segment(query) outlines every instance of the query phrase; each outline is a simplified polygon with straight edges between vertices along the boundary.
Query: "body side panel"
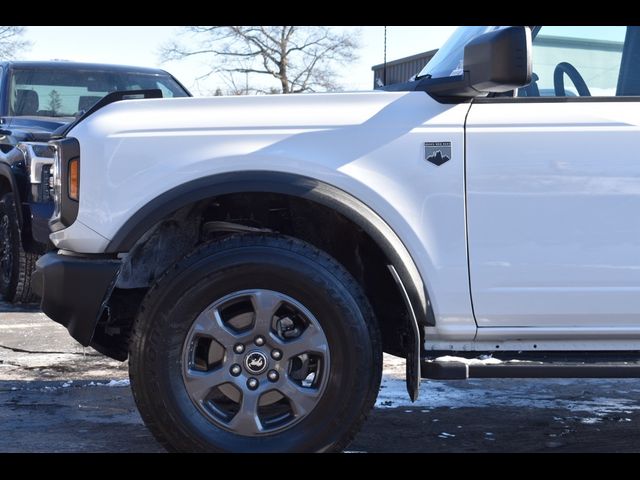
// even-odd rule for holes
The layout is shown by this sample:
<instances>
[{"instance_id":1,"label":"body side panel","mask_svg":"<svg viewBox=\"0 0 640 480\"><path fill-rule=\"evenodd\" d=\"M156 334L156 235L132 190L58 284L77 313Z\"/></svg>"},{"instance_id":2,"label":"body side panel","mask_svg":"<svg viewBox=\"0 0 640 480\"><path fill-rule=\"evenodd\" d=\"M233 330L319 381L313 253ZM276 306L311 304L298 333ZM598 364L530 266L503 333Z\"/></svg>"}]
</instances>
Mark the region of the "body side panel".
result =
<instances>
[{"instance_id":1,"label":"body side panel","mask_svg":"<svg viewBox=\"0 0 640 480\"><path fill-rule=\"evenodd\" d=\"M472 339L476 332L469 297L466 251L463 190L464 148L463 124L469 105L441 105L422 92L398 93L368 93L148 100L121 102L107 106L68 133L80 140L82 173L78 222L110 241L126 221L140 209L167 190L202 177L231 172L253 171L280 172L313 178L344 191L366 205L385 221L402 241L416 265L431 296L437 325L454 338ZM439 167L425 161L424 142L451 142L452 159ZM84 253L101 253L106 245L99 239L94 242L77 242L74 248ZM62 230L54 240L59 248L65 248L65 234Z\"/></svg>"}]
</instances>

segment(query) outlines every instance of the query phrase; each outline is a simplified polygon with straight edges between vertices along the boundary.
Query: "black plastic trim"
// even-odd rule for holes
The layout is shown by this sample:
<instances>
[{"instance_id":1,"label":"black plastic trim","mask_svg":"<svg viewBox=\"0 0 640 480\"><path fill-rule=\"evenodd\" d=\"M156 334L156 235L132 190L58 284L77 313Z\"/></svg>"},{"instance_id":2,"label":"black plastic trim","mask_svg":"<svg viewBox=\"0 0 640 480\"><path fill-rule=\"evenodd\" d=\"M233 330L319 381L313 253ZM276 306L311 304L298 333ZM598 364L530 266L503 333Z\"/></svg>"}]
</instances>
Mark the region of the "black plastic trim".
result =
<instances>
[{"instance_id":1,"label":"black plastic trim","mask_svg":"<svg viewBox=\"0 0 640 480\"><path fill-rule=\"evenodd\" d=\"M640 378L640 365L634 365L523 365L510 365L469 365L469 377L472 378Z\"/></svg>"},{"instance_id":2,"label":"black plastic trim","mask_svg":"<svg viewBox=\"0 0 640 480\"><path fill-rule=\"evenodd\" d=\"M424 362L421 366L421 378L439 380L465 380L469 378L469 367L467 364L460 362Z\"/></svg>"},{"instance_id":3,"label":"black plastic trim","mask_svg":"<svg viewBox=\"0 0 640 480\"><path fill-rule=\"evenodd\" d=\"M68 172L70 160L80 159L80 146L78 140L72 137L69 137L51 142L57 146L60 159L60 163L61 197L59 201L59 216L52 217L49 223L50 229L54 232L70 226L76 219L78 215L79 206L79 202L70 198L68 190Z\"/></svg>"},{"instance_id":4,"label":"black plastic trim","mask_svg":"<svg viewBox=\"0 0 640 480\"><path fill-rule=\"evenodd\" d=\"M162 194L137 211L117 232L106 248L106 253L128 252L148 230L164 218L184 206L209 198L226 194L249 192L280 193L308 199L333 209L353 221L368 233L389 259L396 270L405 287L419 325L435 325L435 318L427 292L414 261L399 237L372 209L343 190L311 178L287 173L259 171L248 171L219 174L201 178L176 187Z\"/></svg>"},{"instance_id":5,"label":"black plastic trim","mask_svg":"<svg viewBox=\"0 0 640 480\"><path fill-rule=\"evenodd\" d=\"M618 364L541 364L499 364L471 365L461 362L439 362L423 362L422 367L422 378L442 380L450 380L474 378L640 378L640 365Z\"/></svg>"},{"instance_id":6,"label":"black plastic trim","mask_svg":"<svg viewBox=\"0 0 640 480\"><path fill-rule=\"evenodd\" d=\"M406 388L411 400L414 402L418 399L421 374L421 351L422 351L420 330L417 319L414 313L416 309L412 305L405 287L400 278L395 268L390 264L388 268L401 293L404 302L409 314L409 328L407 334L409 347L406 352L406 366L405 370Z\"/></svg>"},{"instance_id":7,"label":"black plastic trim","mask_svg":"<svg viewBox=\"0 0 640 480\"><path fill-rule=\"evenodd\" d=\"M120 260L90 257L77 257L51 252L41 257L36 264L36 269L32 276L32 288L41 298L41 307L43 312L52 319L66 327L73 338L86 347L90 344L95 328L113 288L121 264Z\"/></svg>"}]
</instances>

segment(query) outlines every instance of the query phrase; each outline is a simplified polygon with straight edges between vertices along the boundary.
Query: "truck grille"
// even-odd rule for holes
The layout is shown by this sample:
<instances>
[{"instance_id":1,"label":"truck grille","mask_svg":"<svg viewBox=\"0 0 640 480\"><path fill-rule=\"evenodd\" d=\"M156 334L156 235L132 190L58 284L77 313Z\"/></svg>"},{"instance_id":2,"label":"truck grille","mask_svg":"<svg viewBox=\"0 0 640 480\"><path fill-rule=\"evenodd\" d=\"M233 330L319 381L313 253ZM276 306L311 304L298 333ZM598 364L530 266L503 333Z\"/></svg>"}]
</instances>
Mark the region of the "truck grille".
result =
<instances>
[{"instance_id":1,"label":"truck grille","mask_svg":"<svg viewBox=\"0 0 640 480\"><path fill-rule=\"evenodd\" d=\"M52 169L52 165L42 165L41 180L39 187L39 200L43 202L53 201L53 181L51 169Z\"/></svg>"}]
</instances>

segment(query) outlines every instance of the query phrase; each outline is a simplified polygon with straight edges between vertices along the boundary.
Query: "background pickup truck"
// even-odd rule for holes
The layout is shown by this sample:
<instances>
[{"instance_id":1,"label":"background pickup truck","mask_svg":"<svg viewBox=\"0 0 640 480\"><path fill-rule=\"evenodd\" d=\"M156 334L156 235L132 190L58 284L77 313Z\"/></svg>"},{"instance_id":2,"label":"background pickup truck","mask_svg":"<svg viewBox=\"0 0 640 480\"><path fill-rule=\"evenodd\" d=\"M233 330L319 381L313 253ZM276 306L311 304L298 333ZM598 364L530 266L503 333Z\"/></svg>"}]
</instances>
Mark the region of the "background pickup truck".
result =
<instances>
[{"instance_id":1,"label":"background pickup truck","mask_svg":"<svg viewBox=\"0 0 640 480\"><path fill-rule=\"evenodd\" d=\"M114 91L159 89L164 97L185 97L191 95L174 77L162 70L139 67L53 61L49 62L0 62L0 295L8 302L29 302L34 300L30 285L30 278L38 256L51 247L48 222L53 212L53 202L49 192L53 151L46 143L54 132L75 120L106 95Z\"/></svg>"},{"instance_id":2,"label":"background pickup truck","mask_svg":"<svg viewBox=\"0 0 640 480\"><path fill-rule=\"evenodd\" d=\"M145 423L165 447L183 451L327 451L344 449L363 422L379 391L383 351L406 359L407 394L416 399L420 378L640 376L637 364L623 364L640 351L640 61L640 27L513 27L483 26L459 28L414 80L385 91L298 95L135 100L106 105L53 142L55 212L51 222L53 243L59 250L40 257L33 279L46 315L65 326L78 341L129 363L132 390ZM518 357L516 362L474 364L458 357L484 354Z\"/></svg>"}]
</instances>

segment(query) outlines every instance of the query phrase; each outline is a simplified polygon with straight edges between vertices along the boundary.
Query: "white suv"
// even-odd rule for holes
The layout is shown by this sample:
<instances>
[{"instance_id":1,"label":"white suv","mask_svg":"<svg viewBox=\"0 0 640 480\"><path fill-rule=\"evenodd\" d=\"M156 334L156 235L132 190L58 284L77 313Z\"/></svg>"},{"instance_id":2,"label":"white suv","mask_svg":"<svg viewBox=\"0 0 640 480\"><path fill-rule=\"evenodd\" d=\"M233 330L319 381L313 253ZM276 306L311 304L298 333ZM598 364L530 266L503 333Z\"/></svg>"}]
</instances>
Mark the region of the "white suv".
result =
<instances>
[{"instance_id":1,"label":"white suv","mask_svg":"<svg viewBox=\"0 0 640 480\"><path fill-rule=\"evenodd\" d=\"M45 313L66 327L77 340L119 360L129 358L133 393L147 425L165 447L181 451L330 451L344 448L363 422L378 393L383 351L406 358L408 395L416 399L420 377L465 378L472 376L638 376L638 368L610 365L609 352L630 356L640 349L640 171L640 96L640 27L462 27L452 36L414 81L382 91L360 93L138 100L111 103L73 126L55 145L54 190L56 202L51 239L59 250L40 258L34 280ZM522 363L481 366L428 360L448 351L464 356L492 353L551 357L569 352L599 352L600 364Z\"/></svg>"}]
</instances>

